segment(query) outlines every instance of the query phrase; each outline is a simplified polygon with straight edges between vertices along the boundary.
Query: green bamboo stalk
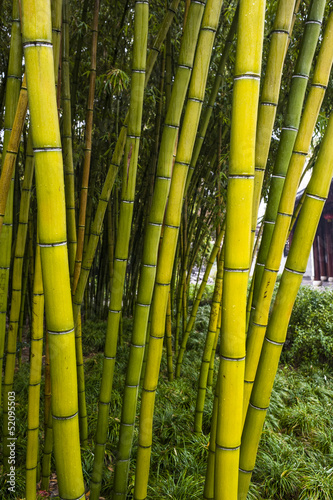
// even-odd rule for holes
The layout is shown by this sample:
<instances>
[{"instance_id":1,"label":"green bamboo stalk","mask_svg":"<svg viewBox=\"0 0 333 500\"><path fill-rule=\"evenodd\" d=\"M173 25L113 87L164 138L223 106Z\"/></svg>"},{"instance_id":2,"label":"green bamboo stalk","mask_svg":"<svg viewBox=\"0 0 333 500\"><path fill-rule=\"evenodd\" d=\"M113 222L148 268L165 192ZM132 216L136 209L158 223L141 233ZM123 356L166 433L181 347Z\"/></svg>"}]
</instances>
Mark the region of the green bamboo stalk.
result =
<instances>
[{"instance_id":1,"label":"green bamboo stalk","mask_svg":"<svg viewBox=\"0 0 333 500\"><path fill-rule=\"evenodd\" d=\"M256 308L257 297L259 290L263 271L267 256L277 214L278 206L287 170L292 153L298 130L304 98L312 62L321 29L321 25L325 6L325 0L313 0L305 26L303 38L290 88L287 110L285 116L284 125L282 129L279 145L272 176L264 222L263 234L257 258L254 276L255 281L254 286L252 308Z\"/></svg>"},{"instance_id":2,"label":"green bamboo stalk","mask_svg":"<svg viewBox=\"0 0 333 500\"><path fill-rule=\"evenodd\" d=\"M13 266L12 289L12 297L9 322L10 326L8 334L8 351L9 356L8 361L8 372L5 371L5 380L11 388L13 380L15 365L16 343L17 332L19 331L20 319L22 308L22 303L24 303L24 293L22 297L22 290L24 292L25 288L22 284L22 275L24 267L24 259L27 235L32 183L34 168L31 134L29 133L28 138L24 177L21 196L18 229L16 237Z\"/></svg>"},{"instance_id":3,"label":"green bamboo stalk","mask_svg":"<svg viewBox=\"0 0 333 500\"><path fill-rule=\"evenodd\" d=\"M129 361L125 385L123 409L118 449L118 459L115 472L114 491L117 496L126 496L128 471L133 435L136 409L137 393L141 372L148 320L154 284L158 251L165 208L169 191L170 181L178 132L182 109L190 77L196 45L196 35L199 29L203 10L201 5L193 4L188 27L183 36L179 60L179 67L175 81L170 104L165 121L158 162L152 203L145 234L143 254L135 313Z\"/></svg>"},{"instance_id":4,"label":"green bamboo stalk","mask_svg":"<svg viewBox=\"0 0 333 500\"><path fill-rule=\"evenodd\" d=\"M18 332L18 341L19 345L18 360L18 366L20 370L22 363L22 348L23 334L25 315L28 309L27 304L27 296L29 292L28 289L28 277L29 263L28 246L26 249L26 254L24 258L23 270L22 283L22 297L20 310Z\"/></svg>"},{"instance_id":5,"label":"green bamboo stalk","mask_svg":"<svg viewBox=\"0 0 333 500\"><path fill-rule=\"evenodd\" d=\"M139 429L139 443L134 492L134 500L140 500L146 498L149 473L149 466L152 442L152 423L156 390L162 352L165 321L167 303L179 231L185 186L188 169L192 155L207 79L210 57L222 3L217 0L208 0L202 21L189 91L187 104L173 172L164 224L164 230L156 272L154 299L152 303L151 329L148 349L146 370L143 387ZM186 25L187 29L190 24L190 14L192 6L199 7L198 3L191 3ZM203 3L200 7L203 11Z\"/></svg>"},{"instance_id":6,"label":"green bamboo stalk","mask_svg":"<svg viewBox=\"0 0 333 500\"><path fill-rule=\"evenodd\" d=\"M197 434L201 434L202 430L202 422L204 406L207 388L207 381L213 347L217 336L218 318L219 320L222 292L223 268L224 261L223 250L222 250L217 266L217 270L214 291L212 301L209 323L202 359L199 377L194 423L194 432Z\"/></svg>"},{"instance_id":7,"label":"green bamboo stalk","mask_svg":"<svg viewBox=\"0 0 333 500\"><path fill-rule=\"evenodd\" d=\"M0 235L2 230L5 214L8 195L11 185L21 138L23 128L27 110L28 102L27 90L25 77L22 84L12 129L6 150L5 161L3 162L0 180Z\"/></svg>"},{"instance_id":8,"label":"green bamboo stalk","mask_svg":"<svg viewBox=\"0 0 333 500\"><path fill-rule=\"evenodd\" d=\"M294 204L300 180L310 146L313 133L330 75L333 59L333 13L329 17L315 68L310 90L305 106L288 169L280 201L270 247L262 277L255 310L249 328L247 340L247 357L245 367L245 381L243 409L245 417L256 372L268 320L270 305L285 243L289 232L290 224L294 209Z\"/></svg>"},{"instance_id":9,"label":"green bamboo stalk","mask_svg":"<svg viewBox=\"0 0 333 500\"><path fill-rule=\"evenodd\" d=\"M61 52L62 26L62 0L52 0L51 5L52 34L52 40L54 60L54 69L55 79L56 95L58 94L58 80L59 72L61 57L60 58Z\"/></svg>"},{"instance_id":10,"label":"green bamboo stalk","mask_svg":"<svg viewBox=\"0 0 333 500\"><path fill-rule=\"evenodd\" d=\"M37 244L36 253L36 259L33 295L32 315L31 336L31 357L29 381L28 410L27 444L26 463L26 500L36 500L36 495L38 454L39 412L40 389L41 379L43 341L44 311L44 299L42 275L40 256L40 248Z\"/></svg>"},{"instance_id":11,"label":"green bamboo stalk","mask_svg":"<svg viewBox=\"0 0 333 500\"><path fill-rule=\"evenodd\" d=\"M265 76L264 78L258 113L257 131L256 140L255 174L253 204L252 213L252 238L254 239L257 223L257 218L263 182L271 140L278 102L281 85L282 71L291 33L291 26L295 9L295 0L279 0L271 36Z\"/></svg>"},{"instance_id":12,"label":"green bamboo stalk","mask_svg":"<svg viewBox=\"0 0 333 500\"><path fill-rule=\"evenodd\" d=\"M171 310L171 294L169 293L167 309L166 318L166 336L167 358L167 362L168 378L169 382L173 382L173 364L172 341L172 333Z\"/></svg>"},{"instance_id":13,"label":"green bamboo stalk","mask_svg":"<svg viewBox=\"0 0 333 500\"><path fill-rule=\"evenodd\" d=\"M287 329L295 299L305 271L310 251L320 218L328 193L333 172L333 115L331 115L307 191L306 197L298 220L290 250L267 330L249 406L243 431L240 461L239 500L245 500L253 471L260 437L266 414L282 348L286 339Z\"/></svg>"},{"instance_id":14,"label":"green bamboo stalk","mask_svg":"<svg viewBox=\"0 0 333 500\"><path fill-rule=\"evenodd\" d=\"M69 4L68 0L64 0L63 5L62 47L62 107L63 111L62 132L62 141L64 164L65 195L66 199L66 217L67 225L68 249L71 284L73 280L77 243L75 215L75 194L74 177L73 156L72 133L71 101L70 86L69 53Z\"/></svg>"},{"instance_id":15,"label":"green bamboo stalk","mask_svg":"<svg viewBox=\"0 0 333 500\"><path fill-rule=\"evenodd\" d=\"M77 246L73 282L73 293L75 294L77 283L79 278L82 260L85 229L86 210L88 195L88 188L90 168L91 158L92 140L93 118L96 77L97 48L98 30L99 4L99 0L95 0L94 7L94 12L92 26L91 59L90 64L89 87L89 93L87 102L86 117L85 138L84 157L82 177L82 182L80 196L80 206L78 220Z\"/></svg>"},{"instance_id":16,"label":"green bamboo stalk","mask_svg":"<svg viewBox=\"0 0 333 500\"><path fill-rule=\"evenodd\" d=\"M187 181L186 192L188 191L193 172L195 168L206 134L216 99L224 79L224 69L228 58L231 45L237 29L239 4L237 4L236 10L229 30L221 56L218 68L209 99L202 117L195 144L192 157Z\"/></svg>"},{"instance_id":17,"label":"green bamboo stalk","mask_svg":"<svg viewBox=\"0 0 333 500\"><path fill-rule=\"evenodd\" d=\"M85 497L80 453L76 369L74 327L72 310L65 222L66 218L61 147L54 79L54 64L51 37L52 31L50 5L40 0L22 0L22 27L32 133L35 161L37 199L39 215L38 221L45 300L46 316L49 338L52 393L52 411L55 459L60 496L67 499L80 499Z\"/></svg>"},{"instance_id":18,"label":"green bamboo stalk","mask_svg":"<svg viewBox=\"0 0 333 500\"><path fill-rule=\"evenodd\" d=\"M43 450L42 465L41 486L43 490L48 491L49 489L49 483L51 472L51 457L53 446L53 436L52 419L52 415L49 411L49 417L45 427L44 449Z\"/></svg>"},{"instance_id":19,"label":"green bamboo stalk","mask_svg":"<svg viewBox=\"0 0 333 500\"><path fill-rule=\"evenodd\" d=\"M75 114L77 91L79 69L81 58L82 48L84 37L84 31L83 29L78 38L77 42L75 60L72 75L72 86L71 93L72 97L71 104L71 116L74 125L75 118ZM87 12L89 3L89 0L84 0L82 11L81 19L82 23L86 24L87 18Z\"/></svg>"},{"instance_id":20,"label":"green bamboo stalk","mask_svg":"<svg viewBox=\"0 0 333 500\"><path fill-rule=\"evenodd\" d=\"M134 34L131 93L130 111L124 161L122 190L118 232L115 251L114 268L111 289L111 293L104 356L102 380L101 384L95 448L95 454L94 467L90 483L92 500L98 500L101 486L104 449L106 442L108 422L108 414L110 402L120 319L121 314L124 285L128 256L129 243L133 212L136 181L136 176L141 130L143 99L146 63L146 53L148 29L148 1L138 0L135 5Z\"/></svg>"},{"instance_id":21,"label":"green bamboo stalk","mask_svg":"<svg viewBox=\"0 0 333 500\"><path fill-rule=\"evenodd\" d=\"M222 228L219 234L211 252L205 271L204 276L199 289L196 297L194 301L190 317L187 323L186 329L183 337L182 342L177 360L176 371L176 378L180 377L180 372L184 354L186 349L186 345L190 334L193 328L200 303L208 280L209 275L221 246L221 243L225 233L225 225L223 224Z\"/></svg>"},{"instance_id":22,"label":"green bamboo stalk","mask_svg":"<svg viewBox=\"0 0 333 500\"><path fill-rule=\"evenodd\" d=\"M4 122L3 158L6 158L6 152L14 121L21 85L22 63L22 52L21 29L19 15L19 2L13 0L12 15L11 40L7 74L6 79L5 109ZM3 222L3 229L0 236L0 342L0 373L2 373L5 341L8 289L12 240L13 206L13 183L12 181L5 214ZM2 377L0 377L0 399L2 403Z\"/></svg>"},{"instance_id":23,"label":"green bamboo stalk","mask_svg":"<svg viewBox=\"0 0 333 500\"><path fill-rule=\"evenodd\" d=\"M216 440L217 421L218 409L218 392L219 394L218 381L215 390L212 415L211 420L211 424L210 439L208 453L207 465L204 488L203 497L206 500L215 500L214 491L215 469Z\"/></svg>"},{"instance_id":24,"label":"green bamboo stalk","mask_svg":"<svg viewBox=\"0 0 333 500\"><path fill-rule=\"evenodd\" d=\"M238 487L238 467L242 425L242 411L245 357L246 307L247 284L250 264L251 226L251 215L253 191L256 127L257 120L265 8L265 1L241 0L240 4L234 81L230 152L229 174L227 194L226 217L225 255L223 284L221 340L220 347L219 394L216 439L214 495L215 500L236 500Z\"/></svg>"},{"instance_id":25,"label":"green bamboo stalk","mask_svg":"<svg viewBox=\"0 0 333 500\"><path fill-rule=\"evenodd\" d=\"M83 165L82 182L80 196L80 205L78 219L78 227L76 251L73 281L72 288L72 294L75 295L77 285L81 269L84 242L86 211L88 195L88 187L91 159L92 141L93 119L94 101L96 81L97 46L98 32L99 0L95 0L92 27L91 55L89 85L89 94L87 103L86 118L85 139L84 160ZM79 410L80 437L82 446L87 446L88 438L88 427L85 394L85 387L83 363L81 322L78 320L75 330L75 337L77 368L78 388Z\"/></svg>"},{"instance_id":26,"label":"green bamboo stalk","mask_svg":"<svg viewBox=\"0 0 333 500\"><path fill-rule=\"evenodd\" d=\"M220 335L221 325L222 316L221 315L221 309L220 307L216 334L212 351L208 375L207 380L207 387L211 387L213 386L213 382L215 367L215 357L217 346L218 340Z\"/></svg>"},{"instance_id":27,"label":"green bamboo stalk","mask_svg":"<svg viewBox=\"0 0 333 500\"><path fill-rule=\"evenodd\" d=\"M91 229L91 233L87 247L87 251L82 264L81 269L80 277L73 302L75 320L82 304L84 292L101 232L104 216L114 183L118 172L126 141L128 113L120 132L115 148L107 175L102 189L93 223ZM146 86L149 79L147 76L151 74L156 58L152 53L159 51L175 14L176 5L177 7L180 0L173 0L165 17L167 21L164 20L154 43L151 57L149 56L147 62L145 85Z\"/></svg>"}]
</instances>

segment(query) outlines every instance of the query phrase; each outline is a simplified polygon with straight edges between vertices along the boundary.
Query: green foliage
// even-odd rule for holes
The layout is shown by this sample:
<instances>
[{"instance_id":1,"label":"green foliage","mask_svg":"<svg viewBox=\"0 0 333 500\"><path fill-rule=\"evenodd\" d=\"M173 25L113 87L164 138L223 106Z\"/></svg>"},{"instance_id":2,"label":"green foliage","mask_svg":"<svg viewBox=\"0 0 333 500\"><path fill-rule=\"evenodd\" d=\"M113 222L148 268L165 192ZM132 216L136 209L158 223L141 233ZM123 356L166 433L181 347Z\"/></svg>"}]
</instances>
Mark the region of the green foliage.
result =
<instances>
[{"instance_id":1,"label":"green foliage","mask_svg":"<svg viewBox=\"0 0 333 500\"><path fill-rule=\"evenodd\" d=\"M332 335L333 327L333 292L330 290L321 291L304 285L300 290L295 303L289 326L287 339L285 349L282 356L282 361L298 365L320 365L324 363L333 368L333 339Z\"/></svg>"}]
</instances>

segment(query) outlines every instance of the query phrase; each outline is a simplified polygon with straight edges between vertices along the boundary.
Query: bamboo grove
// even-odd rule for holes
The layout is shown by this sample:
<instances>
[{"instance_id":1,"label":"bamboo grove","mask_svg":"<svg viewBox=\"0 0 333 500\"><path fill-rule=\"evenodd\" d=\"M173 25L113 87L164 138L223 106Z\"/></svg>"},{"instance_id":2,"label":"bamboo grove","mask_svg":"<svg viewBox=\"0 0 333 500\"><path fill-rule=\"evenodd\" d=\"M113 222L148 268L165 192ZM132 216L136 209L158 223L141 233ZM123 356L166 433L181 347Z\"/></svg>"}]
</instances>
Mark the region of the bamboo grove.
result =
<instances>
[{"instance_id":1,"label":"bamboo grove","mask_svg":"<svg viewBox=\"0 0 333 500\"><path fill-rule=\"evenodd\" d=\"M56 472L60 498L68 500L99 499L103 482L114 374L117 369L117 349L125 318L132 324L118 435L114 447L113 499L147 499L151 456L154 452L154 408L163 358L169 383L182 377L188 342L212 267L216 265L214 292L200 371L197 375L197 398L191 426L194 434L201 435L207 388L213 386L214 396L203 498L221 500L246 499L287 327L332 178L333 162L332 82L330 75L333 58L333 4L324 0L174 0L166 2L151 0L78 2L67 0L2 0L0 105L1 146L0 211L0 324L2 473L9 473L11 398L16 373L24 363L30 362L26 458L25 499L35 499L38 479L47 491L51 472ZM89 418L86 405L85 364L82 348L82 325L88 318L107 321L102 374L96 400L96 421L93 440L88 436ZM285 243L293 228L292 243L275 300L273 294ZM294 215L297 190L306 170L311 173L296 223ZM88 449L93 453L93 469L88 481L83 475L80 451ZM258 215L262 202L266 202L265 216ZM129 475L134 473L134 486L129 490ZM199 277L194 284L193 270Z\"/></svg>"}]
</instances>

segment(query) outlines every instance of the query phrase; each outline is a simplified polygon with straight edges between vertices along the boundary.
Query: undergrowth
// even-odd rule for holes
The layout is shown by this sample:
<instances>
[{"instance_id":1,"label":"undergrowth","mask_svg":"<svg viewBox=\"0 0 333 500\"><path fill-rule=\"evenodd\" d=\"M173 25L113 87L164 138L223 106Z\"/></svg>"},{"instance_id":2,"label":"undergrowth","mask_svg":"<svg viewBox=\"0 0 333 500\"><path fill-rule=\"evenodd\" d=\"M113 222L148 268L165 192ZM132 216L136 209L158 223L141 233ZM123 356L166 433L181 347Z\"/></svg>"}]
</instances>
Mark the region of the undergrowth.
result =
<instances>
[{"instance_id":1,"label":"undergrowth","mask_svg":"<svg viewBox=\"0 0 333 500\"><path fill-rule=\"evenodd\" d=\"M333 496L333 384L331 335L333 319L333 297L330 291L320 293L304 286L300 291L291 320L286 348L283 354L282 363L276 378L270 406L261 440L248 500L331 500ZM193 422L196 398L197 382L205 334L208 326L210 308L206 301L200 309L194 330L190 337L180 379L171 383L167 381L166 359L162 359L161 374L156 396L156 404L154 420L154 433L148 494L148 499L172 499L176 500L201 499L204 485L209 439L210 421L213 402L213 390L208 388L203 421L203 432L200 436L193 433ZM94 455L93 439L97 421L98 398L103 360L103 351L106 329L105 322L85 322L83 329L83 347L85 359L86 390L89 433L89 447L82 451L83 474L88 490ZM121 410L125 373L129 349L131 321L124 319L123 335L119 342L113 388L101 496L108 500L112 497L112 485ZM6 487L6 478L2 473L0 481L0 498L24 499L27 394L28 390L28 363L24 363L15 377L17 454L16 471L16 494L11 496ZM134 434L133 453L129 477L128 499L133 499L134 477L138 434L136 429ZM43 429L41 423L40 435L42 443ZM42 407L40 417L43 423Z\"/></svg>"}]
</instances>

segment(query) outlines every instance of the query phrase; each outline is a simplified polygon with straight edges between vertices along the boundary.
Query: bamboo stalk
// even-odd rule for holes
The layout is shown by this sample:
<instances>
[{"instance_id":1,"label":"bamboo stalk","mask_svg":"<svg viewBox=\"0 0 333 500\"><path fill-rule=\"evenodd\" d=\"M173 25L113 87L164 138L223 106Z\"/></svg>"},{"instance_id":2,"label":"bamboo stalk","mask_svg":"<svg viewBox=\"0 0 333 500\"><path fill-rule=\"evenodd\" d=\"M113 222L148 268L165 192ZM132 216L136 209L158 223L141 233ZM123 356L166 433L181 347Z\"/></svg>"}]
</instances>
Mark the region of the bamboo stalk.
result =
<instances>
[{"instance_id":1,"label":"bamboo stalk","mask_svg":"<svg viewBox=\"0 0 333 500\"><path fill-rule=\"evenodd\" d=\"M179 231L183 199L187 174L193 150L206 84L210 57L222 3L218 1L207 1L202 21L189 91L186 109L178 146L164 223L164 230L156 272L154 295L152 307L151 327L142 397L139 430L139 443L134 493L135 500L140 500L146 498L152 440L152 423L155 397L163 344L166 309ZM189 27L191 7L185 26ZM195 7L200 6L196 2Z\"/></svg>"},{"instance_id":2,"label":"bamboo stalk","mask_svg":"<svg viewBox=\"0 0 333 500\"><path fill-rule=\"evenodd\" d=\"M128 259L129 243L133 213L138 157L141 132L142 112L146 62L146 53L148 30L148 2L140 0L135 5L133 57L132 66L131 100L123 172L123 179L119 220L119 227L116 244L110 302L104 355L103 370L100 394L96 438L94 467L91 479L91 500L98 500L101 486L104 449L106 443L108 422L108 413L110 401L120 319L121 315L125 276Z\"/></svg>"},{"instance_id":3,"label":"bamboo stalk","mask_svg":"<svg viewBox=\"0 0 333 500\"><path fill-rule=\"evenodd\" d=\"M71 299L65 222L66 218L63 176L63 167L54 79L54 66L51 38L52 31L50 5L40 0L22 0L22 26L32 133L35 161L37 196L39 215L38 224L45 298L46 317L49 339L52 392L52 411L55 459L60 496L67 499L80 499L85 497L80 453L75 348L74 328Z\"/></svg>"},{"instance_id":4,"label":"bamboo stalk","mask_svg":"<svg viewBox=\"0 0 333 500\"><path fill-rule=\"evenodd\" d=\"M199 377L194 423L194 432L197 434L201 434L202 430L202 420L207 387L207 381L213 348L217 334L218 321L220 314L220 310L222 294L222 289L223 271L224 259L223 250L222 250L217 266L217 271L213 296L212 301L209 323L202 359Z\"/></svg>"},{"instance_id":5,"label":"bamboo stalk","mask_svg":"<svg viewBox=\"0 0 333 500\"><path fill-rule=\"evenodd\" d=\"M12 16L11 39L8 66L6 78L5 108L4 119L3 158L6 158L6 152L14 121L21 85L22 63L22 48L21 31L19 9L19 1L15 0L12 7ZM0 338L0 372L2 374L4 354L6 325L9 275L11 256L13 215L13 177L12 179L3 225L3 229L0 236ZM2 403L2 377L0 377L0 397Z\"/></svg>"},{"instance_id":6,"label":"bamboo stalk","mask_svg":"<svg viewBox=\"0 0 333 500\"><path fill-rule=\"evenodd\" d=\"M40 256L40 248L37 244L36 253L36 259L33 296L31 346L31 357L29 381L28 410L27 444L26 465L26 500L36 500L36 494L37 472L38 458L38 451L39 445L38 441L39 423L39 407L42 361L43 339L44 315L44 299L42 275Z\"/></svg>"},{"instance_id":7,"label":"bamboo stalk","mask_svg":"<svg viewBox=\"0 0 333 500\"><path fill-rule=\"evenodd\" d=\"M193 328L200 303L212 268L217 255L220 249L222 240L224 236L225 232L225 225L223 225L214 245L208 260L204 275L197 294L194 301L190 317L187 323L185 332L183 337L182 342L177 359L176 372L176 379L180 376L181 367L183 359L184 354L186 349L186 345L190 334Z\"/></svg>"},{"instance_id":8,"label":"bamboo stalk","mask_svg":"<svg viewBox=\"0 0 333 500\"><path fill-rule=\"evenodd\" d=\"M262 238L258 253L254 276L254 286L252 307L256 308L257 296L259 291L263 269L266 261L277 214L278 206L287 170L292 153L299 126L303 103L311 66L321 29L321 26L326 0L312 0L307 21L306 20L302 43L297 60L290 88L288 103L276 158L273 171L266 210L264 220L264 226Z\"/></svg>"},{"instance_id":9,"label":"bamboo stalk","mask_svg":"<svg viewBox=\"0 0 333 500\"><path fill-rule=\"evenodd\" d=\"M216 439L214 496L215 500L236 500L238 488L238 467L242 425L242 411L245 358L246 306L247 284L250 264L251 228L251 215L253 190L256 129L260 79L265 8L265 1L257 1L241 0L240 4L234 82L229 171L227 195L224 275L223 280L221 340L220 347L219 394Z\"/></svg>"},{"instance_id":10,"label":"bamboo stalk","mask_svg":"<svg viewBox=\"0 0 333 500\"><path fill-rule=\"evenodd\" d=\"M298 220L289 254L267 330L249 406L243 431L240 461L239 500L246 499L247 493L255 462L258 445L267 410L280 356L286 337L288 324L296 296L306 268L309 255L318 224L330 187L333 170L333 115L331 115L307 191L306 197Z\"/></svg>"},{"instance_id":11,"label":"bamboo stalk","mask_svg":"<svg viewBox=\"0 0 333 500\"><path fill-rule=\"evenodd\" d=\"M255 171L254 190L251 228L253 241L257 224L257 218L263 182L271 140L281 86L282 72L288 45L291 34L291 28L293 17L295 10L295 0L279 0L277 8L271 37L266 69L260 101L258 115L256 142Z\"/></svg>"},{"instance_id":12,"label":"bamboo stalk","mask_svg":"<svg viewBox=\"0 0 333 500\"><path fill-rule=\"evenodd\" d=\"M313 133L330 75L333 59L333 13L330 14L315 68L310 91L305 106L288 169L280 201L270 247L262 277L255 310L249 328L247 340L247 356L245 368L245 381L243 411L245 417L255 376L268 321L269 309L284 247L289 232L290 224L292 218L297 191L304 166L310 146Z\"/></svg>"},{"instance_id":13,"label":"bamboo stalk","mask_svg":"<svg viewBox=\"0 0 333 500\"><path fill-rule=\"evenodd\" d=\"M82 304L84 292L95 253L101 232L104 216L111 193L118 171L126 142L128 115L127 114L120 132L115 148L107 175L100 196L98 205L92 226L86 254L82 263L80 277L73 302L74 308L74 318L76 318ZM180 0L173 0L163 21L158 34L154 42L153 48L148 58L147 63L145 86L147 85L153 67L166 35L175 14L175 10ZM156 57L154 54L156 51Z\"/></svg>"},{"instance_id":14,"label":"bamboo stalk","mask_svg":"<svg viewBox=\"0 0 333 500\"><path fill-rule=\"evenodd\" d=\"M26 82L25 78L24 78L21 89L16 112L6 152L5 160L2 167L0 182L0 235L1 233L4 220L8 194L10 188L18 152L28 104L28 100Z\"/></svg>"}]
</instances>

